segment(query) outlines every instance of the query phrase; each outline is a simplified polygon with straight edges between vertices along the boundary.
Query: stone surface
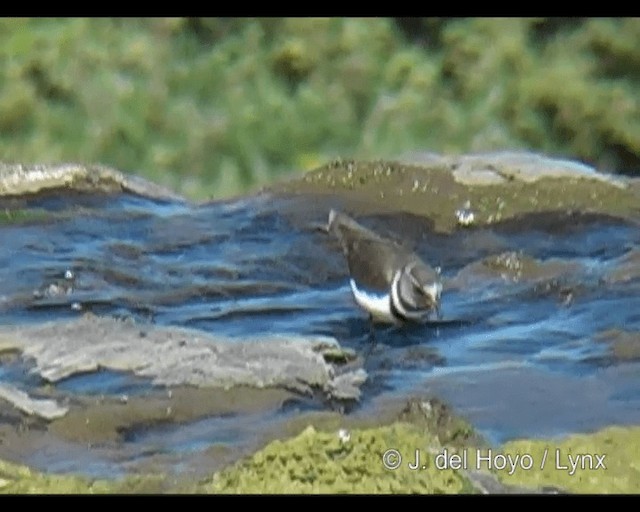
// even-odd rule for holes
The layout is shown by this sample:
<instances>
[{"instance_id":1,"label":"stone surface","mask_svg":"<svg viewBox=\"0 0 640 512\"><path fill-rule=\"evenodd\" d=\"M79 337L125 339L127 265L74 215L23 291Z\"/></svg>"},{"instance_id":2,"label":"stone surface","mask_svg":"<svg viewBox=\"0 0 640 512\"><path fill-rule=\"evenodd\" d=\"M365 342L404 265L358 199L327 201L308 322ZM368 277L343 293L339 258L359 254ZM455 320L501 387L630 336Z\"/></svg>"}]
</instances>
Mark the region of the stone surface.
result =
<instances>
[{"instance_id":1,"label":"stone surface","mask_svg":"<svg viewBox=\"0 0 640 512\"><path fill-rule=\"evenodd\" d=\"M628 185L625 180L610 174L598 172L593 168L584 164L570 160L553 158L527 152L506 152L483 153L455 156L448 156L431 153L417 154L406 159L407 162L432 166L445 166L451 169L456 181L466 185L490 185L503 183L513 180L529 183L535 182L546 177L595 180L625 189Z\"/></svg>"},{"instance_id":2,"label":"stone surface","mask_svg":"<svg viewBox=\"0 0 640 512\"><path fill-rule=\"evenodd\" d=\"M307 394L319 391L331 398L359 399L359 385L367 378L362 368L354 368L336 378L335 366L324 359L323 350L329 350L333 354L339 345L335 339L321 336L310 338L291 336L273 336L244 341L221 339L196 330L144 326L108 318L85 315L77 320L71 321L50 322L35 326L6 327L0 330L0 345L5 349L19 349L25 357L34 359L37 373L50 382L56 382L76 374L96 371L101 368L132 372L137 376L150 378L154 384L169 386L187 385L228 389L235 386L280 387Z\"/></svg>"},{"instance_id":3,"label":"stone surface","mask_svg":"<svg viewBox=\"0 0 640 512\"><path fill-rule=\"evenodd\" d=\"M640 201L640 179L599 172L581 163L524 152L498 152L477 155L448 156L429 153L420 154L397 161L373 161L336 160L308 173L299 179L273 185L264 190L273 194L300 197L312 208L319 197L327 197L354 215L403 212L418 215L431 221L437 231L450 232L460 228L460 213L463 209L475 226L492 224L532 213L551 213L564 214L574 212L609 215L637 221Z\"/></svg>"},{"instance_id":4,"label":"stone surface","mask_svg":"<svg viewBox=\"0 0 640 512\"><path fill-rule=\"evenodd\" d=\"M55 419L64 416L68 411L68 407L59 405L55 400L45 399L39 399L33 398L23 391L7 383L0 382L0 398L5 400L11 403L18 409L29 415L37 416L49 420Z\"/></svg>"},{"instance_id":5,"label":"stone surface","mask_svg":"<svg viewBox=\"0 0 640 512\"><path fill-rule=\"evenodd\" d=\"M99 165L88 165L69 163L56 165L38 164L29 165L0 163L0 197L9 196L22 196L61 188L84 191L107 191L122 190L152 198L181 199L178 195L165 188L136 176L128 175L114 169Z\"/></svg>"}]
</instances>

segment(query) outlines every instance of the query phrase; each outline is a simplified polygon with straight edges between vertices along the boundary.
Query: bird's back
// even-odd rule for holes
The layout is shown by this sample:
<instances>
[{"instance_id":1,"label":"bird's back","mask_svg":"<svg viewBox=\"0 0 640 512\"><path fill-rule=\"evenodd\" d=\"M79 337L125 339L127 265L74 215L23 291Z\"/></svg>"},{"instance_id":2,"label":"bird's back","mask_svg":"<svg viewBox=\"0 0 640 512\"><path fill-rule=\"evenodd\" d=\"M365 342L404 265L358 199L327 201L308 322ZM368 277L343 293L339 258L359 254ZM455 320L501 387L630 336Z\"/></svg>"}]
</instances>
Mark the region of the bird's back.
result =
<instances>
[{"instance_id":1,"label":"bird's back","mask_svg":"<svg viewBox=\"0 0 640 512\"><path fill-rule=\"evenodd\" d=\"M413 261L425 272L434 273L433 269L427 265L413 252L392 240L386 239L369 229L363 226L347 215L332 209L329 215L328 231L336 236L346 257L350 273L352 278L373 288L381 290L388 287L393 279L395 270Z\"/></svg>"}]
</instances>

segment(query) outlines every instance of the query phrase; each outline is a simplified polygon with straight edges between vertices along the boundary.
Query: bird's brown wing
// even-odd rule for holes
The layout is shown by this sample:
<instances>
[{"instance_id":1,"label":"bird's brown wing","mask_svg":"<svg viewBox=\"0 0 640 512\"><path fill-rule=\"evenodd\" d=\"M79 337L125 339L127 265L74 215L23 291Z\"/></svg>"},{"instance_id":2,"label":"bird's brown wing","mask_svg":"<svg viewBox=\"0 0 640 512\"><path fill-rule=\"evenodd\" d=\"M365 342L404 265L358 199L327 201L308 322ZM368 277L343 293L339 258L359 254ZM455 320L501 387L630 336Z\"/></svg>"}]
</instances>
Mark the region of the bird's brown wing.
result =
<instances>
[{"instance_id":1,"label":"bird's brown wing","mask_svg":"<svg viewBox=\"0 0 640 512\"><path fill-rule=\"evenodd\" d=\"M390 263L394 258L393 248L387 241L375 239L360 239L354 240L350 239L345 242L350 249L344 251L348 264L350 275L359 283L374 290L387 290L393 278L393 273L394 267Z\"/></svg>"},{"instance_id":2,"label":"bird's brown wing","mask_svg":"<svg viewBox=\"0 0 640 512\"><path fill-rule=\"evenodd\" d=\"M411 251L393 241L383 238L371 230L363 226L347 215L333 210L329 217L328 230L338 238L347 259L350 274L357 281L374 289L383 290L387 289L393 278L394 270L416 257Z\"/></svg>"}]
</instances>

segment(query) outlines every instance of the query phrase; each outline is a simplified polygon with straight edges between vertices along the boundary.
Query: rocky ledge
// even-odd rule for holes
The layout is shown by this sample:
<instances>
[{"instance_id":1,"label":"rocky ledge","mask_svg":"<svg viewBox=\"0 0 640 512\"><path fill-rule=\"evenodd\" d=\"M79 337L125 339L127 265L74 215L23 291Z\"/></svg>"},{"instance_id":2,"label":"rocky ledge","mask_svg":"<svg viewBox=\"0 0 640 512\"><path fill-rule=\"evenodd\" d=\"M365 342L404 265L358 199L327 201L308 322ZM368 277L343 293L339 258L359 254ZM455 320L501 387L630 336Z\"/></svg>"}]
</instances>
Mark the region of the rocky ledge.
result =
<instances>
[{"instance_id":1,"label":"rocky ledge","mask_svg":"<svg viewBox=\"0 0 640 512\"><path fill-rule=\"evenodd\" d=\"M394 212L405 212L428 218L436 230L446 233L468 225L487 225L533 213L548 212L576 212L614 216L637 222L640 212L640 179L603 173L581 163L547 157L530 153L499 152L473 155L447 156L428 153L416 155L401 162L384 161L364 162L349 160L337 160L306 174L301 178L288 181L266 188L264 192L298 196L302 194L329 195L347 204L351 213L364 214Z\"/></svg>"},{"instance_id":2,"label":"rocky ledge","mask_svg":"<svg viewBox=\"0 0 640 512\"><path fill-rule=\"evenodd\" d=\"M0 352L19 351L23 357L33 359L36 373L48 382L54 383L75 375L106 369L127 372L149 379L155 385L229 389L238 386L249 386L257 388L281 388L304 394L320 393L328 400L357 400L360 395L360 386L366 379L366 372L355 364L355 354L341 348L334 338L319 336L309 338L294 336L273 336L240 340L228 340L199 331L181 328L141 326L131 321L124 321L87 314L76 320L50 322L34 326L14 326L0 329ZM45 418L65 413L63 408L54 406L48 401L38 401L17 390L1 388L0 396L24 411L35 413Z\"/></svg>"}]
</instances>

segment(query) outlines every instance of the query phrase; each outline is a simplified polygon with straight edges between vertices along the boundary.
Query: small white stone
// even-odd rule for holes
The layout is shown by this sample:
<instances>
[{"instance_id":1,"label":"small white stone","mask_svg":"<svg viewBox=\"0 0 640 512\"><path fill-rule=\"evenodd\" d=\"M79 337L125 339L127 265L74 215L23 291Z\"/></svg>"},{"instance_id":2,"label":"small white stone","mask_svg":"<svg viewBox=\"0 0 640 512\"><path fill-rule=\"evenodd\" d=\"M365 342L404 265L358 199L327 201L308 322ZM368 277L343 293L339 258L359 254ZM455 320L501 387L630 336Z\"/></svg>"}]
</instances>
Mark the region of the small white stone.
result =
<instances>
[{"instance_id":1,"label":"small white stone","mask_svg":"<svg viewBox=\"0 0 640 512\"><path fill-rule=\"evenodd\" d=\"M346 429L340 429L338 432L338 437L342 443L346 443L350 441L351 436L350 432Z\"/></svg>"},{"instance_id":2,"label":"small white stone","mask_svg":"<svg viewBox=\"0 0 640 512\"><path fill-rule=\"evenodd\" d=\"M456 210L455 214L458 224L462 226L469 226L475 223L475 213L471 210L471 206L470 201L466 201L463 208Z\"/></svg>"}]
</instances>

